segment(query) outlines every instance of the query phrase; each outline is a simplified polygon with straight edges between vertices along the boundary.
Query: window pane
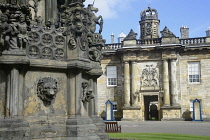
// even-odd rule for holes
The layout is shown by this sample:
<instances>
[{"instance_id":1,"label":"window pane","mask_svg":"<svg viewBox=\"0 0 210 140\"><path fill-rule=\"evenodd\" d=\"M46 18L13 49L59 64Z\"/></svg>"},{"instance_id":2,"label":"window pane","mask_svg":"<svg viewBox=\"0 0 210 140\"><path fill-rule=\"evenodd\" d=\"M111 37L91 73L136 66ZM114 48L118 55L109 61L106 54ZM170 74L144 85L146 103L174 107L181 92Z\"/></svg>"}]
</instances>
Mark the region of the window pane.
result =
<instances>
[{"instance_id":1,"label":"window pane","mask_svg":"<svg viewBox=\"0 0 210 140\"><path fill-rule=\"evenodd\" d=\"M114 104L113 106L113 110L117 110L117 104Z\"/></svg>"},{"instance_id":2,"label":"window pane","mask_svg":"<svg viewBox=\"0 0 210 140\"><path fill-rule=\"evenodd\" d=\"M116 80L116 78L108 78L108 85L117 85Z\"/></svg>"},{"instance_id":3,"label":"window pane","mask_svg":"<svg viewBox=\"0 0 210 140\"><path fill-rule=\"evenodd\" d=\"M188 68L189 82L192 83L196 83L200 82L200 62L189 62L188 64Z\"/></svg>"},{"instance_id":4,"label":"window pane","mask_svg":"<svg viewBox=\"0 0 210 140\"><path fill-rule=\"evenodd\" d=\"M115 66L107 66L107 84L112 86L116 86L117 84L117 67Z\"/></svg>"},{"instance_id":5,"label":"window pane","mask_svg":"<svg viewBox=\"0 0 210 140\"><path fill-rule=\"evenodd\" d=\"M107 77L110 77L115 78L117 74L116 67L117 66L107 66Z\"/></svg>"}]
</instances>

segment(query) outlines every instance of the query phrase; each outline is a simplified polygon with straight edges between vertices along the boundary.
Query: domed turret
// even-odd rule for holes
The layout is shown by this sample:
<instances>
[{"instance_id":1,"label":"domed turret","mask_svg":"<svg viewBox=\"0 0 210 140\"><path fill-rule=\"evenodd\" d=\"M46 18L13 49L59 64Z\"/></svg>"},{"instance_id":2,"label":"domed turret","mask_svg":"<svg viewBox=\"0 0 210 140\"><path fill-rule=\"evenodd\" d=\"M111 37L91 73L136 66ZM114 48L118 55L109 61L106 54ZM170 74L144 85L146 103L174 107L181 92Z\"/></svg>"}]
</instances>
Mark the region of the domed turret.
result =
<instances>
[{"instance_id":1,"label":"domed turret","mask_svg":"<svg viewBox=\"0 0 210 140\"><path fill-rule=\"evenodd\" d=\"M158 13L156 9L151 9L149 5L148 9L142 11L141 14L141 21L151 19L158 20Z\"/></svg>"},{"instance_id":2,"label":"domed turret","mask_svg":"<svg viewBox=\"0 0 210 140\"><path fill-rule=\"evenodd\" d=\"M159 26L160 20L158 18L158 13L156 9L151 9L149 6L148 9L142 11L140 17L141 15L141 21L138 23L140 23L141 39L160 38L159 37Z\"/></svg>"},{"instance_id":3,"label":"domed turret","mask_svg":"<svg viewBox=\"0 0 210 140\"><path fill-rule=\"evenodd\" d=\"M123 32L119 34L118 37L118 43L121 43L124 39L126 36Z\"/></svg>"}]
</instances>

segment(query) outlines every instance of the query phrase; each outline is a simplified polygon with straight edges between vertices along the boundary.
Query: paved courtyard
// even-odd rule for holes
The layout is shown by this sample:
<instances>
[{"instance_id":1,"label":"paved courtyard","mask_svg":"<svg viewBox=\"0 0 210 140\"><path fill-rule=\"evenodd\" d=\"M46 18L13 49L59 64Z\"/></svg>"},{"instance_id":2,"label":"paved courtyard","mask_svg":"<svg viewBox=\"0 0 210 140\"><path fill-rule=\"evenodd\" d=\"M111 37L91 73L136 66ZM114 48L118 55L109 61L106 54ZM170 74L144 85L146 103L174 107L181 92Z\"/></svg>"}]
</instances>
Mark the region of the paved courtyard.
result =
<instances>
[{"instance_id":1,"label":"paved courtyard","mask_svg":"<svg viewBox=\"0 0 210 140\"><path fill-rule=\"evenodd\" d=\"M122 129L122 133L171 133L184 134L197 135L206 136L210 136L210 122L202 122L184 121L150 121L136 122L118 121L119 125L121 125Z\"/></svg>"}]
</instances>

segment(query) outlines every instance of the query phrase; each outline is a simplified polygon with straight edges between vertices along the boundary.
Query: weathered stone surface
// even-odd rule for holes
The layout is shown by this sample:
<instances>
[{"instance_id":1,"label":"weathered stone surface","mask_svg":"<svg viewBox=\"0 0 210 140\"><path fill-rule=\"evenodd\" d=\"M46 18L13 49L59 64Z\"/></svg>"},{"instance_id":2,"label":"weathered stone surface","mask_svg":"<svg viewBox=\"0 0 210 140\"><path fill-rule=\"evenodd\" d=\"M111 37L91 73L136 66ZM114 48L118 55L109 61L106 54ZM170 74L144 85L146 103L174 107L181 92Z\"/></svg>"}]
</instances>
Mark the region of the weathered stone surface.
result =
<instances>
[{"instance_id":1,"label":"weathered stone surface","mask_svg":"<svg viewBox=\"0 0 210 140\"><path fill-rule=\"evenodd\" d=\"M1 1L0 6L1 25L0 40L0 129L0 139L7 140L17 140L21 139L28 140L32 139L43 140L65 140L70 139L81 140L88 139L92 140L109 139L104 130L104 125L102 119L98 117L90 118L97 115L97 79L102 73L100 63L102 56L101 50L105 42L101 35L103 24L103 17L94 15L99 10L91 4L84 8L83 0L75 1L35 0L31 1L21 0L19 1ZM100 27L96 33L96 23Z\"/></svg>"},{"instance_id":2,"label":"weathered stone surface","mask_svg":"<svg viewBox=\"0 0 210 140\"><path fill-rule=\"evenodd\" d=\"M7 139L8 140L13 140L18 139L29 140L31 139L30 128L28 122L24 120L18 119L0 119L0 139L3 140Z\"/></svg>"}]
</instances>

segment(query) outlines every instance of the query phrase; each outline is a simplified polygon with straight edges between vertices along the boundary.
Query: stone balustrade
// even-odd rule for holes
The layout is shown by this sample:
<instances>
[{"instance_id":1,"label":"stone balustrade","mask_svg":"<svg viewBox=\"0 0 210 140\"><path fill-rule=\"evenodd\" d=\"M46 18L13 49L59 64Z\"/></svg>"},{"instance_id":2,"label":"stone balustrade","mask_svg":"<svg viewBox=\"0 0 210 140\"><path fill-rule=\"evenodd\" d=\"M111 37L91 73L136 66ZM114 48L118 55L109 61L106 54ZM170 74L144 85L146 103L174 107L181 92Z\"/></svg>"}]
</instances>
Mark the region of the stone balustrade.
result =
<instances>
[{"instance_id":1,"label":"stone balustrade","mask_svg":"<svg viewBox=\"0 0 210 140\"><path fill-rule=\"evenodd\" d=\"M122 48L122 43L113 43L111 44L106 44L105 47L101 48L104 50L111 50L109 49L114 50Z\"/></svg>"},{"instance_id":2,"label":"stone balustrade","mask_svg":"<svg viewBox=\"0 0 210 140\"><path fill-rule=\"evenodd\" d=\"M157 44L161 44L161 38L153 38L149 39L145 39L141 40L142 39L137 40L137 45L148 45Z\"/></svg>"},{"instance_id":3,"label":"stone balustrade","mask_svg":"<svg viewBox=\"0 0 210 140\"><path fill-rule=\"evenodd\" d=\"M206 37L201 37L197 38L193 38L179 39L180 44L185 45L194 45L199 44L210 43L210 39ZM151 39L142 39L144 40L140 39L136 40L136 46L149 45L161 45L162 41L161 38L155 38ZM121 43L114 43L110 44L106 44L105 47L101 48L104 50L116 50L122 48L123 48L123 44Z\"/></svg>"},{"instance_id":4,"label":"stone balustrade","mask_svg":"<svg viewBox=\"0 0 210 140\"><path fill-rule=\"evenodd\" d=\"M192 38L182 39L178 39L180 40L180 44L187 45L197 44L201 44L206 43L206 37L200 37L198 38Z\"/></svg>"}]
</instances>

